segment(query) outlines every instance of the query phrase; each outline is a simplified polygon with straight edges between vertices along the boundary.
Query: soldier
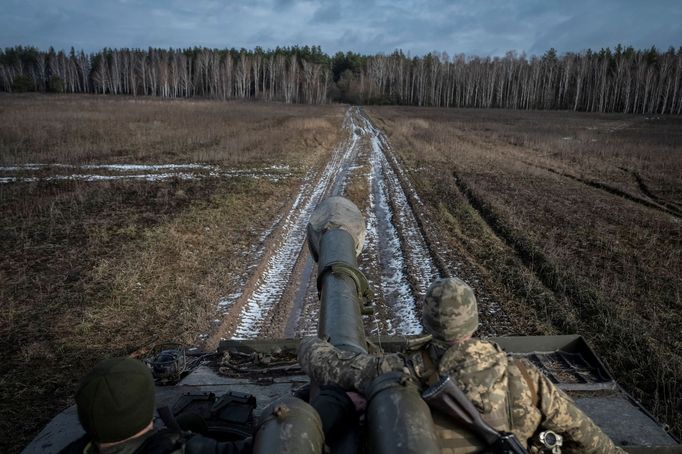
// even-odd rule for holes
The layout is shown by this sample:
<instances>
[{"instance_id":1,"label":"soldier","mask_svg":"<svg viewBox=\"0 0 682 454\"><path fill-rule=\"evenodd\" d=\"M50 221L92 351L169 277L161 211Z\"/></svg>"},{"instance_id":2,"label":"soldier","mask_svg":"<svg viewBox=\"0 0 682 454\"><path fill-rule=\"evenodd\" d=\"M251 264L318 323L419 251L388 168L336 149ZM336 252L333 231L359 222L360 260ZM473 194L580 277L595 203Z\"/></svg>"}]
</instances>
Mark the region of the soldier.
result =
<instances>
[{"instance_id":1,"label":"soldier","mask_svg":"<svg viewBox=\"0 0 682 454\"><path fill-rule=\"evenodd\" d=\"M70 444L61 453L120 453L155 452L159 453L204 452L231 454L251 452L251 439L240 442L218 442L213 439L180 430L154 429L153 418L155 407L155 386L150 369L141 362L130 358L124 357L106 359L100 362L83 378L76 395L76 400L79 419L86 435Z\"/></svg>"},{"instance_id":2,"label":"soldier","mask_svg":"<svg viewBox=\"0 0 682 454\"><path fill-rule=\"evenodd\" d=\"M588 416L578 409L571 399L554 385L527 360L508 357L498 344L472 337L478 326L478 314L476 301L472 289L457 277L436 280L428 289L423 309L422 322L425 331L433 338L414 354L391 354L376 356L341 351L320 338L306 338L301 343L298 354L302 369L318 384L336 383L344 388L366 393L371 382L378 376L386 372L406 370L425 386L432 384L438 376L449 376L460 388L479 411L485 421L499 431L512 432L521 443L530 447L535 445L540 432L549 430L563 436L565 452L598 453L622 453ZM472 436L452 426L450 433L440 439L443 452L472 452L481 447ZM433 418L439 423L437 415Z\"/></svg>"},{"instance_id":3,"label":"soldier","mask_svg":"<svg viewBox=\"0 0 682 454\"><path fill-rule=\"evenodd\" d=\"M207 430L206 423L198 416L175 421L170 416L163 418L170 428L154 429L153 424L155 405L155 386L150 369L141 362L130 357L106 359L97 364L83 379L76 394L78 417L86 434L60 451L67 454L100 453L116 454L149 452L160 453L187 453L242 454L254 452L294 452L298 453L321 452L325 437L333 442L350 420L356 418L356 400L353 393L347 393L337 386L325 386L309 404L292 396L285 397L273 402L263 411L254 437L241 441L223 442L201 435ZM303 442L294 442L286 438L291 437L304 438ZM287 407L283 414L275 416L279 407Z\"/></svg>"}]
</instances>

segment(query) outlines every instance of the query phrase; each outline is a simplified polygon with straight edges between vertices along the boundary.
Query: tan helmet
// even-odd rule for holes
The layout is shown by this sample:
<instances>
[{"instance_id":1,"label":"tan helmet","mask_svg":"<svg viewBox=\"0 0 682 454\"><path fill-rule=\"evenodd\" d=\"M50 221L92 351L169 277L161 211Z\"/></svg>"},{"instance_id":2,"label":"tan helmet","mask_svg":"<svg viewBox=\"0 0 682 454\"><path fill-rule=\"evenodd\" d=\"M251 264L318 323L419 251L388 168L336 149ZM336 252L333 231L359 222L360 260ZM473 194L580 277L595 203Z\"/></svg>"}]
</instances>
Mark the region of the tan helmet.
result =
<instances>
[{"instance_id":1,"label":"tan helmet","mask_svg":"<svg viewBox=\"0 0 682 454\"><path fill-rule=\"evenodd\" d=\"M463 338L474 333L478 326L478 312L476 300L472 289L464 282L458 278L452 277L437 280L430 285L426 295L422 313L422 323L425 331L430 334L437 340L449 342Z\"/></svg>"}]
</instances>

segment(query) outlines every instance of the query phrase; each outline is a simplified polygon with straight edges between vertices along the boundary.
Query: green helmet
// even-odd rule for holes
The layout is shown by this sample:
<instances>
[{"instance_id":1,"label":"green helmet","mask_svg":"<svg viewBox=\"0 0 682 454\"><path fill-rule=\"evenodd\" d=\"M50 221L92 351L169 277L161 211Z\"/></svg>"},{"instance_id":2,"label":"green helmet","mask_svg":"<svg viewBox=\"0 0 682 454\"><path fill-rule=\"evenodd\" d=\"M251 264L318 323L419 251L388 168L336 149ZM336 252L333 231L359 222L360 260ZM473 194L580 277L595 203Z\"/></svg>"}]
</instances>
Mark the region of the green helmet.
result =
<instances>
[{"instance_id":1,"label":"green helmet","mask_svg":"<svg viewBox=\"0 0 682 454\"><path fill-rule=\"evenodd\" d=\"M422 312L422 323L425 331L432 335L434 339L447 342L463 338L474 333L478 326L478 312L476 300L472 289L464 282L457 277L440 279L432 283L427 291Z\"/></svg>"},{"instance_id":2,"label":"green helmet","mask_svg":"<svg viewBox=\"0 0 682 454\"><path fill-rule=\"evenodd\" d=\"M117 442L127 439L140 432L152 421L155 403L155 387L150 369L140 361L124 357L106 359L98 363L83 379L76 394L76 400L79 419L84 429L96 442L103 443Z\"/></svg>"}]
</instances>

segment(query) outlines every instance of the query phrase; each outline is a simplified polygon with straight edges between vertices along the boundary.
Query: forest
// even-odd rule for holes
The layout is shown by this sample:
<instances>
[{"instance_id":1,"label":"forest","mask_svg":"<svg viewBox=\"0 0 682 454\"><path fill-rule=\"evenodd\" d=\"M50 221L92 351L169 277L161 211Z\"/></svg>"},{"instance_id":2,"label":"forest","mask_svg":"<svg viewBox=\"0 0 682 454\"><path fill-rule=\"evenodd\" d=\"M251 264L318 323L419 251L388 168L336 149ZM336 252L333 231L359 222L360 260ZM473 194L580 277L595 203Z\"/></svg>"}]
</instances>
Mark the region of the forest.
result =
<instances>
[{"instance_id":1,"label":"forest","mask_svg":"<svg viewBox=\"0 0 682 454\"><path fill-rule=\"evenodd\" d=\"M435 52L413 57L398 50L389 55L363 55L351 52L328 55L318 46L287 47L267 50L189 48L185 49L104 49L98 52L41 50L20 46L0 50L0 91L11 92L97 93L172 98L197 97L226 100L233 99L315 104L335 102L451 107L499 108L530 110L540 109L651 114L682 114L682 47L663 52L655 48L640 50L619 45L614 49L589 50L559 55L553 48L541 56L529 56L510 51L503 57L478 57Z\"/></svg>"}]
</instances>

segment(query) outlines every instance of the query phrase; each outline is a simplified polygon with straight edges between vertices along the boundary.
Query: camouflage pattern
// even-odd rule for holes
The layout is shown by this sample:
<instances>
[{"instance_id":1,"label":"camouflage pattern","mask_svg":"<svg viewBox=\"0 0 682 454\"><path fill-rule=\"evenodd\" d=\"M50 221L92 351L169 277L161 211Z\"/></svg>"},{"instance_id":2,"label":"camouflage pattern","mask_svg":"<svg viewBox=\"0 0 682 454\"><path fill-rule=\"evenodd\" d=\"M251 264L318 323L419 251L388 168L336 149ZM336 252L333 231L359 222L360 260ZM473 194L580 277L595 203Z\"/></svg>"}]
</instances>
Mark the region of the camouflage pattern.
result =
<instances>
[{"instance_id":1,"label":"camouflage pattern","mask_svg":"<svg viewBox=\"0 0 682 454\"><path fill-rule=\"evenodd\" d=\"M378 376L384 373L394 371L404 371L405 363L402 357L398 355L392 355L376 356L342 350L338 349L331 344L316 337L307 337L300 342L298 353L298 360L304 372L316 383L322 385L336 384L347 390L356 390L364 394L368 392L369 385Z\"/></svg>"},{"instance_id":2,"label":"camouflage pattern","mask_svg":"<svg viewBox=\"0 0 682 454\"><path fill-rule=\"evenodd\" d=\"M478 326L478 312L476 300L472 289L465 282L455 277L439 279L432 283L427 291L422 311L422 324L426 332L432 334L435 340L446 341L458 340L471 335L475 332Z\"/></svg>"},{"instance_id":3,"label":"camouflage pattern","mask_svg":"<svg viewBox=\"0 0 682 454\"><path fill-rule=\"evenodd\" d=\"M575 406L572 400L527 361L509 358L497 344L479 339L470 339L448 347L437 341L424 345L424 353L433 359L440 375L449 375L479 410L486 421L499 430L511 431L523 443L527 445L534 434L543 430L552 430L564 437L563 452L600 453L622 453L591 419ZM419 379L425 387L429 374L428 367L423 365L422 351L410 355L392 354L377 356L344 352L317 338L309 338L302 341L299 351L299 361L304 371L316 382L323 384L337 383L345 389L366 392L369 384L376 376L389 371L407 370ZM472 445L476 440L451 425L440 433L442 452L473 452Z\"/></svg>"},{"instance_id":4,"label":"camouflage pattern","mask_svg":"<svg viewBox=\"0 0 682 454\"><path fill-rule=\"evenodd\" d=\"M591 453L625 453L625 451L615 445L610 439L586 414L582 412L566 394L555 386L549 379L527 361L523 360L523 365L537 390L536 394L538 405L534 408L529 407L526 399L512 404L514 409L515 420L520 422L530 417L529 412L539 410L540 426L541 430L552 430L564 437L562 452L568 453L572 452ZM517 389L523 387L524 382L515 383ZM525 429L528 434L530 427L526 426ZM529 396L531 392L525 391Z\"/></svg>"},{"instance_id":5,"label":"camouflage pattern","mask_svg":"<svg viewBox=\"0 0 682 454\"><path fill-rule=\"evenodd\" d=\"M488 424L500 431L509 431L511 427L507 394L508 382L506 353L496 344L475 339L470 339L448 349L438 359L438 352L435 356L439 376L450 376L479 411Z\"/></svg>"}]
</instances>

